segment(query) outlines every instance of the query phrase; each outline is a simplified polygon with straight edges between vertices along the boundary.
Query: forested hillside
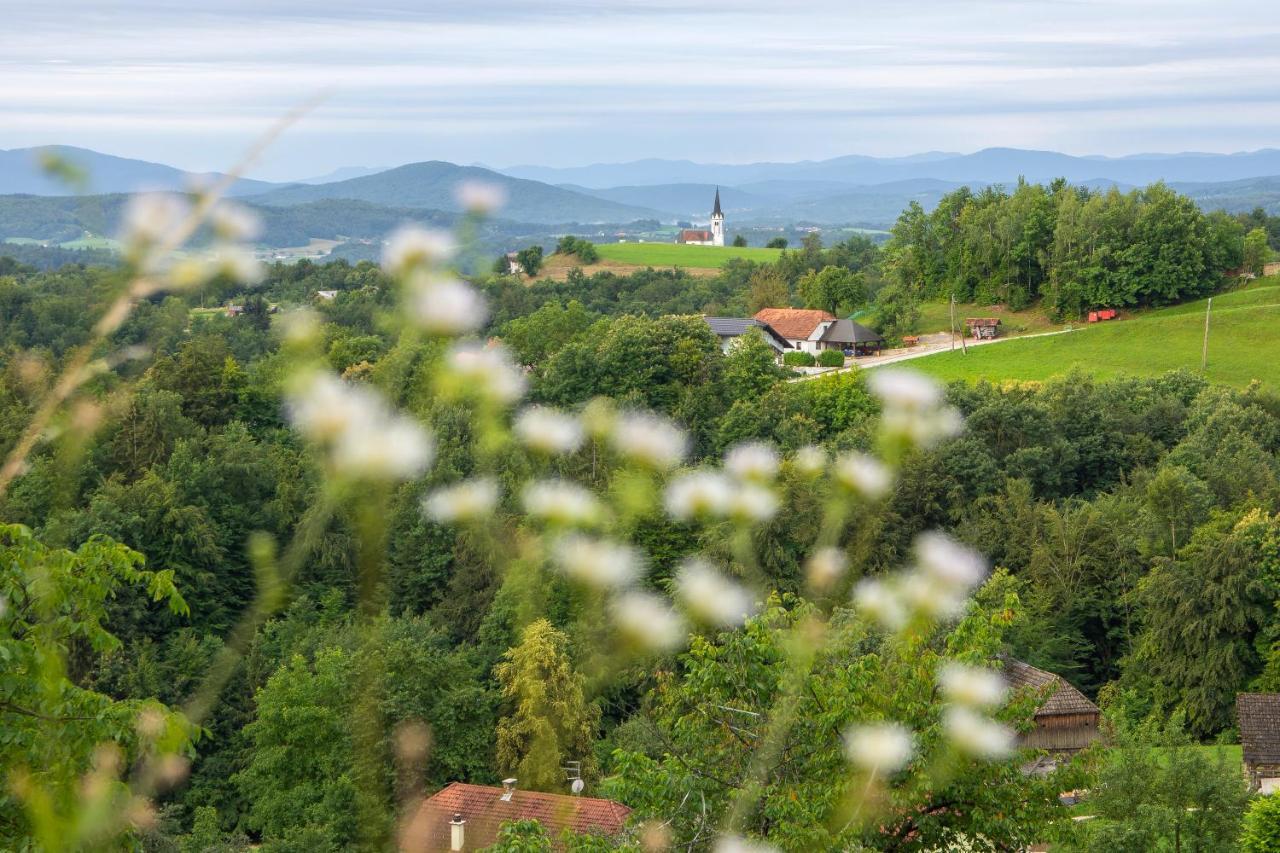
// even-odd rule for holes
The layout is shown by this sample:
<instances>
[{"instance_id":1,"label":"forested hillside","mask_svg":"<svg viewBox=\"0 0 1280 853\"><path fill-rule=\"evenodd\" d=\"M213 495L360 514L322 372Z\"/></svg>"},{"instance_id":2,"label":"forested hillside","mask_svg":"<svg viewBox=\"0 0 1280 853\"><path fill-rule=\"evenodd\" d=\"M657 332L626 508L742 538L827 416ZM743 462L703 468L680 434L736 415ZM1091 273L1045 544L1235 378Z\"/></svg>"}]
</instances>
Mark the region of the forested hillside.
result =
<instances>
[{"instance_id":1,"label":"forested hillside","mask_svg":"<svg viewBox=\"0 0 1280 853\"><path fill-rule=\"evenodd\" d=\"M849 313L876 304L880 317L909 330L916 299L950 293L1071 310L1094 304L1160 304L1214 291L1244 259L1246 229L1270 224L1204 215L1160 185L1126 196L1055 186L951 198L934 217L908 211L886 250L859 236L825 248L817 235L768 264L732 260L711 278L656 270L535 282L502 274L466 282L449 273L450 240L418 229L393 235L383 262L254 266L237 251L245 211L227 210L207 226L219 249L204 266L148 261L168 232L133 209L124 267L0 268L0 654L14 665L0 675L0 762L17 780L0 799L0 847L76 825L71 845L115 839L151 850L335 850L410 847L421 797L459 779L567 794L566 762L579 762L587 796L612 798L634 809L627 833L565 840L571 849L700 849L748 838L784 849L944 850L961 838L1005 850L1054 839L1069 849L1105 850L1168 791L1155 785L1077 825L1056 795L1074 787L1108 792L1135 761L1146 776L1172 773L1154 746L1204 785L1173 810L1214 808L1221 819L1185 828L1201 849L1231 849L1246 800L1238 767L1210 764L1191 742L1234 741L1236 692L1280 689L1280 388L1220 388L1189 372L1099 381L1078 373L1036 383L934 385L914 374L857 371L795 384L756 334L725 350L700 315L748 316L760 307L795 304ZM1042 696L1008 689L997 675L1010 657L1060 675L1101 706L1110 742L1045 778L1020 771L1031 755L1016 746ZM499 850L540 849L536 827L509 826ZM198 310L201 297L236 312Z\"/></svg>"}]
</instances>

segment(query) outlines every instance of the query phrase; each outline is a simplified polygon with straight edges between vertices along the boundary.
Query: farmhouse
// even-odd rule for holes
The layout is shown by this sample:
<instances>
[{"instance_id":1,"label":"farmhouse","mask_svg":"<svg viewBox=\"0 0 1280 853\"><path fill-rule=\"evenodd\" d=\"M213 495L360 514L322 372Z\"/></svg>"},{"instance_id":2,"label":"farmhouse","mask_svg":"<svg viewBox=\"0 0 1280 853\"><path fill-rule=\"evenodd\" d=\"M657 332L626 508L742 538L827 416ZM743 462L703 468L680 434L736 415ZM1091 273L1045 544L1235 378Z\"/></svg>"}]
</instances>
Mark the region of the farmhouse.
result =
<instances>
[{"instance_id":1,"label":"farmhouse","mask_svg":"<svg viewBox=\"0 0 1280 853\"><path fill-rule=\"evenodd\" d=\"M1007 657L1004 661L1004 674L1012 689L1030 688L1044 696L1034 715L1034 728L1020 736L1020 746L1045 750L1052 753L1071 754L1083 749L1100 737L1099 729L1100 709L1082 693L1059 676Z\"/></svg>"},{"instance_id":2,"label":"farmhouse","mask_svg":"<svg viewBox=\"0 0 1280 853\"><path fill-rule=\"evenodd\" d=\"M792 348L790 343L768 323L752 318L725 318L704 316L705 321L721 341L722 350L727 353L735 342L752 328L758 328L765 340L780 354Z\"/></svg>"},{"instance_id":3,"label":"farmhouse","mask_svg":"<svg viewBox=\"0 0 1280 853\"><path fill-rule=\"evenodd\" d=\"M874 331L849 320L839 319L828 312L816 309L766 308L755 313L754 319L769 324L795 349L814 354L827 349L842 350L853 350L856 355L865 355L880 349L884 341L883 337Z\"/></svg>"},{"instance_id":4,"label":"farmhouse","mask_svg":"<svg viewBox=\"0 0 1280 853\"><path fill-rule=\"evenodd\" d=\"M965 323L971 334L975 339L993 339L998 336L1001 323L1000 318L966 318Z\"/></svg>"},{"instance_id":5,"label":"farmhouse","mask_svg":"<svg viewBox=\"0 0 1280 853\"><path fill-rule=\"evenodd\" d=\"M1244 765L1251 789L1266 794L1280 791L1280 693L1242 693L1237 695L1237 719L1241 740Z\"/></svg>"},{"instance_id":6,"label":"farmhouse","mask_svg":"<svg viewBox=\"0 0 1280 853\"><path fill-rule=\"evenodd\" d=\"M504 780L502 788L454 782L425 801L406 832L405 850L436 851L478 851L494 845L503 822L526 820L538 820L559 850L558 839L566 829L579 834L592 833L613 836L622 830L631 809L611 800L516 790L516 779Z\"/></svg>"},{"instance_id":7,"label":"farmhouse","mask_svg":"<svg viewBox=\"0 0 1280 853\"><path fill-rule=\"evenodd\" d=\"M721 209L719 193L717 187L710 219L711 230L689 229L683 229L677 234L676 242L680 244L697 245L724 246L724 215Z\"/></svg>"}]
</instances>

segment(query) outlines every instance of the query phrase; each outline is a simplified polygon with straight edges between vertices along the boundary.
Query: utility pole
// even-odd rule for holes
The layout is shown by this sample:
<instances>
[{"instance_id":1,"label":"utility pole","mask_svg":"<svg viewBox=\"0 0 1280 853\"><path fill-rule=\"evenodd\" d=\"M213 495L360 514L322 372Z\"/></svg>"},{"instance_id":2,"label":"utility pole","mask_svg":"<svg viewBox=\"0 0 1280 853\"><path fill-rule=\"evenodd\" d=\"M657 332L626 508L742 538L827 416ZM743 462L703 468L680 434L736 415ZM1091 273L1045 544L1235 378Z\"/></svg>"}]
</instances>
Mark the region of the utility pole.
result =
<instances>
[{"instance_id":1,"label":"utility pole","mask_svg":"<svg viewBox=\"0 0 1280 853\"><path fill-rule=\"evenodd\" d=\"M1207 301L1203 346L1202 351L1202 373L1206 371L1207 365L1207 353L1209 340L1210 322L1210 318L1212 302L1212 296Z\"/></svg>"},{"instance_id":2,"label":"utility pole","mask_svg":"<svg viewBox=\"0 0 1280 853\"><path fill-rule=\"evenodd\" d=\"M951 295L950 304L950 350L954 352L955 336L955 302L954 291Z\"/></svg>"}]
</instances>

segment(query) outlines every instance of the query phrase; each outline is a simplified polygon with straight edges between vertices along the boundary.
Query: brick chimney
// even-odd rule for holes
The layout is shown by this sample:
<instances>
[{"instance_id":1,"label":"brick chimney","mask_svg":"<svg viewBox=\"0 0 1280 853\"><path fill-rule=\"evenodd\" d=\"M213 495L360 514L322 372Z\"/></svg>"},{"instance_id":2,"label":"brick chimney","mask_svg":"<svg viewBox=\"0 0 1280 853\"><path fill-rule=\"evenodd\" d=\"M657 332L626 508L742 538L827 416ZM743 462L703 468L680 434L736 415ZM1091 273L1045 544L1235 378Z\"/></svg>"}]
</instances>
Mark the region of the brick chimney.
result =
<instances>
[{"instance_id":1,"label":"brick chimney","mask_svg":"<svg viewBox=\"0 0 1280 853\"><path fill-rule=\"evenodd\" d=\"M464 850L465 838L465 826L466 822L460 813L455 813L450 823L451 831L451 845L450 850L456 853Z\"/></svg>"}]
</instances>

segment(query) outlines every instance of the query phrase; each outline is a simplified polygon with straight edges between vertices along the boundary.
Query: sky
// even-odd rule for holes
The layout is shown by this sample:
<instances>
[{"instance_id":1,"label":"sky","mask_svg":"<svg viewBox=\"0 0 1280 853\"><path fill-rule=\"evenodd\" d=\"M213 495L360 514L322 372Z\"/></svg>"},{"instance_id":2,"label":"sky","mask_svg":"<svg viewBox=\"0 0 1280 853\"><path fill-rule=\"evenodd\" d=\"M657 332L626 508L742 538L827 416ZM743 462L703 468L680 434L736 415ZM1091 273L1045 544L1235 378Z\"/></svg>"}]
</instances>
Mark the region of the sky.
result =
<instances>
[{"instance_id":1,"label":"sky","mask_svg":"<svg viewBox=\"0 0 1280 853\"><path fill-rule=\"evenodd\" d=\"M0 0L0 149L62 143L203 171L227 168L279 118L300 104L320 101L270 148L252 174L275 180L306 178L345 166L386 166L431 159L491 165L575 165L656 157L712 162L792 161L855 154L891 156L934 150L967 152L993 146L1049 149L1079 154L1197 151L1230 152L1280 146L1280 22L1271 0L792 0L531 0L308 0L221 0L205 4L167 0Z\"/></svg>"}]
</instances>

